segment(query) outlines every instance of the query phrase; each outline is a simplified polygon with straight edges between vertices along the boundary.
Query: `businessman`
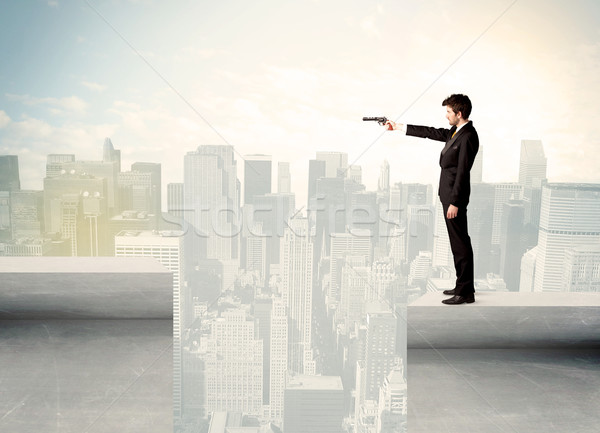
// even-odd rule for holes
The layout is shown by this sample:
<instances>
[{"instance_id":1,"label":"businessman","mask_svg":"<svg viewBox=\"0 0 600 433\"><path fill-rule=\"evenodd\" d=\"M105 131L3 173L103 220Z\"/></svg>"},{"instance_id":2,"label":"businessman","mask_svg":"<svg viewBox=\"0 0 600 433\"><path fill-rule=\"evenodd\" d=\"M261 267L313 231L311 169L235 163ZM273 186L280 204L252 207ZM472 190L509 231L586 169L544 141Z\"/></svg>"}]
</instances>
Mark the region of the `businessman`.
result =
<instances>
[{"instance_id":1,"label":"businessman","mask_svg":"<svg viewBox=\"0 0 600 433\"><path fill-rule=\"evenodd\" d=\"M470 190L470 171L479 147L478 135L469 118L472 107L471 102L467 95L454 94L442 101L442 106L446 107L446 115L451 129L399 124L388 120L385 125L390 130L402 130L408 135L445 142L440 157L441 172L438 192L442 206L454 261L457 278L455 288L451 290L445 290L444 294L453 296L441 302L452 305L474 302L474 262L472 244L468 233L467 216L467 206L469 202Z\"/></svg>"}]
</instances>

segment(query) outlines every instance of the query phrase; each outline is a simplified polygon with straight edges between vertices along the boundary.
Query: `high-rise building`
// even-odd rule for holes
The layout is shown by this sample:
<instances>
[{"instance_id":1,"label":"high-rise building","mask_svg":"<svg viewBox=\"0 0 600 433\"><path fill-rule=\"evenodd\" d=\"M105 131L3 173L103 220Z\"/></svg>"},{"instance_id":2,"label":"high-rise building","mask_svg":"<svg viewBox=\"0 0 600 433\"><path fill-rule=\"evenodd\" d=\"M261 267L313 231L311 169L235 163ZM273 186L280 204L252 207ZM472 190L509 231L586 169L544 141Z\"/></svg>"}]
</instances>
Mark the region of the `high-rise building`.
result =
<instances>
[{"instance_id":1,"label":"high-rise building","mask_svg":"<svg viewBox=\"0 0 600 433\"><path fill-rule=\"evenodd\" d=\"M75 154L47 154L46 171L46 177L55 177L59 175L63 172L64 168L64 163L73 162L75 161Z\"/></svg>"},{"instance_id":2,"label":"high-rise building","mask_svg":"<svg viewBox=\"0 0 600 433\"><path fill-rule=\"evenodd\" d=\"M388 191L390 188L390 167L389 163L386 158L382 164L380 169L380 173L378 183L378 191Z\"/></svg>"},{"instance_id":3,"label":"high-rise building","mask_svg":"<svg viewBox=\"0 0 600 433\"><path fill-rule=\"evenodd\" d=\"M449 240L445 219L443 212L443 205L437 200L435 207L435 217L434 215L435 223L434 232L432 266L449 266L453 267L453 258Z\"/></svg>"},{"instance_id":4,"label":"high-rise building","mask_svg":"<svg viewBox=\"0 0 600 433\"><path fill-rule=\"evenodd\" d=\"M54 177L46 177L44 180L44 206L45 230L49 233L57 233L61 232L62 218L61 199L64 194L73 194L78 195L82 194L93 197L107 197L107 180L104 178L78 172L74 169ZM101 213L108 215L108 208L104 208Z\"/></svg>"},{"instance_id":5,"label":"high-rise building","mask_svg":"<svg viewBox=\"0 0 600 433\"><path fill-rule=\"evenodd\" d=\"M270 418L281 422L283 418L285 391L287 379L288 363L288 346L289 320L286 302L281 298L274 298L270 327L270 345L269 400Z\"/></svg>"},{"instance_id":6,"label":"high-rise building","mask_svg":"<svg viewBox=\"0 0 600 433\"><path fill-rule=\"evenodd\" d=\"M410 265L409 282L411 284L415 284L415 282L422 281L422 282L426 281L430 271L432 262L432 253L429 251L419 251L418 255L412 261Z\"/></svg>"},{"instance_id":7,"label":"high-rise building","mask_svg":"<svg viewBox=\"0 0 600 433\"><path fill-rule=\"evenodd\" d=\"M542 143L540 140L522 140L521 143L519 173L518 183L524 187L532 187L534 179L542 180L546 180L547 160L544 151Z\"/></svg>"},{"instance_id":8,"label":"high-rise building","mask_svg":"<svg viewBox=\"0 0 600 433\"><path fill-rule=\"evenodd\" d=\"M420 251L433 251L434 217L434 207L431 205L414 204L409 204L407 211L408 216L407 225L408 232L407 241L407 260L412 261L418 255Z\"/></svg>"},{"instance_id":9,"label":"high-rise building","mask_svg":"<svg viewBox=\"0 0 600 433\"><path fill-rule=\"evenodd\" d=\"M504 204L508 203L511 200L523 200L523 185L516 183L494 183L494 206L492 226L492 240L491 238L492 245L500 245L501 229Z\"/></svg>"},{"instance_id":10,"label":"high-rise building","mask_svg":"<svg viewBox=\"0 0 600 433\"><path fill-rule=\"evenodd\" d=\"M0 155L0 191L15 191L20 190L20 182L19 171L18 156L14 155Z\"/></svg>"},{"instance_id":11,"label":"high-rise building","mask_svg":"<svg viewBox=\"0 0 600 433\"><path fill-rule=\"evenodd\" d=\"M348 154L344 152L339 152L318 151L316 154L316 160L325 161L326 167L325 173L325 177L332 178L338 177L342 173L345 175L342 177L346 177L345 172L348 167Z\"/></svg>"},{"instance_id":12,"label":"high-rise building","mask_svg":"<svg viewBox=\"0 0 600 433\"><path fill-rule=\"evenodd\" d=\"M118 173L118 190L120 207L122 211L127 211L131 210L148 213L156 216L155 211L152 194L152 183L151 174L135 171L129 171Z\"/></svg>"},{"instance_id":13,"label":"high-rise building","mask_svg":"<svg viewBox=\"0 0 600 433\"><path fill-rule=\"evenodd\" d=\"M291 193L291 183L290 162L278 162L278 186L277 193Z\"/></svg>"},{"instance_id":14,"label":"high-rise building","mask_svg":"<svg viewBox=\"0 0 600 433\"><path fill-rule=\"evenodd\" d=\"M44 204L43 191L20 190L11 192L10 196L11 206L11 214L10 216L12 228L12 235L13 239L24 237L32 237L41 236L44 232Z\"/></svg>"},{"instance_id":15,"label":"high-rise building","mask_svg":"<svg viewBox=\"0 0 600 433\"><path fill-rule=\"evenodd\" d=\"M184 213L184 191L183 193L184 183L168 183L167 186L167 212L171 215L178 217L183 217Z\"/></svg>"},{"instance_id":16,"label":"high-rise building","mask_svg":"<svg viewBox=\"0 0 600 433\"><path fill-rule=\"evenodd\" d=\"M272 165L271 155L245 155L244 174L244 204L253 204L256 196L264 195L272 192L271 191Z\"/></svg>"},{"instance_id":17,"label":"high-rise building","mask_svg":"<svg viewBox=\"0 0 600 433\"><path fill-rule=\"evenodd\" d=\"M281 274L281 288L282 298L287 308L289 320L288 347L288 369L295 373L303 374L310 367L306 365L305 358L306 352L311 352L312 320L312 270L313 243L307 219L297 218L289 221L290 227L285 229L283 238L281 240L280 258Z\"/></svg>"},{"instance_id":18,"label":"high-rise building","mask_svg":"<svg viewBox=\"0 0 600 433\"><path fill-rule=\"evenodd\" d=\"M563 274L562 283L565 291L570 292L592 292L596 293L600 292L600 243L593 245L579 246L565 249L565 264Z\"/></svg>"},{"instance_id":19,"label":"high-rise building","mask_svg":"<svg viewBox=\"0 0 600 433\"><path fill-rule=\"evenodd\" d=\"M364 400L377 400L379 393L379 387L383 384L385 379L392 370L396 362L396 338L397 320L393 313L390 309L389 305L382 303L372 303L367 306L367 327L366 342L365 379Z\"/></svg>"},{"instance_id":20,"label":"high-rise building","mask_svg":"<svg viewBox=\"0 0 600 433\"><path fill-rule=\"evenodd\" d=\"M257 416L262 415L263 381L263 341L257 338L257 327L255 319L242 306L223 311L219 317L208 319L207 324L209 331L198 338L197 344L187 347L191 363L196 363L204 369L201 373L202 386L198 386L201 397L204 414L220 411L241 412L245 414ZM187 396L184 395L184 409L187 404ZM184 384L194 386L194 380ZM184 379L188 372L184 371Z\"/></svg>"},{"instance_id":21,"label":"high-rise building","mask_svg":"<svg viewBox=\"0 0 600 433\"><path fill-rule=\"evenodd\" d=\"M307 203L309 208L312 208L314 205L310 202L316 198L317 190L317 181L321 178L326 177L326 162L322 160L309 160L308 188Z\"/></svg>"},{"instance_id":22,"label":"high-rise building","mask_svg":"<svg viewBox=\"0 0 600 433\"><path fill-rule=\"evenodd\" d=\"M132 231L123 231L115 236L115 257L151 257L155 259L173 274L173 398L174 417L179 418L182 412L182 348L181 344L182 330L182 296L183 258L183 239L181 232Z\"/></svg>"},{"instance_id":23,"label":"high-rise building","mask_svg":"<svg viewBox=\"0 0 600 433\"><path fill-rule=\"evenodd\" d=\"M132 163L131 170L133 172L146 173L150 174L150 208L149 213L156 215L157 218L160 218L162 207L162 192L161 190L162 186L161 163L140 162Z\"/></svg>"},{"instance_id":24,"label":"high-rise building","mask_svg":"<svg viewBox=\"0 0 600 433\"><path fill-rule=\"evenodd\" d=\"M597 245L600 239L600 184L550 183L543 187L542 194L539 237L534 286L534 291L565 291L563 284L563 277L565 262L565 252L567 248L589 245Z\"/></svg>"},{"instance_id":25,"label":"high-rise building","mask_svg":"<svg viewBox=\"0 0 600 433\"><path fill-rule=\"evenodd\" d=\"M184 158L184 217L188 223L192 225L195 234L190 259L194 261L205 259L229 260L238 258L238 234L237 222L239 214L239 182L237 178L237 163L234 158L233 146L204 145L198 147L197 152L188 152Z\"/></svg>"},{"instance_id":26,"label":"high-rise building","mask_svg":"<svg viewBox=\"0 0 600 433\"><path fill-rule=\"evenodd\" d=\"M330 267L329 271L330 277L330 284L327 296L329 301L340 300L340 290L342 270L345 265L345 260L347 256L361 256L365 258L365 266L370 266L372 262L373 252L373 248L371 234L369 230L363 230L357 229L350 233L332 233L330 237Z\"/></svg>"},{"instance_id":27,"label":"high-rise building","mask_svg":"<svg viewBox=\"0 0 600 433\"><path fill-rule=\"evenodd\" d=\"M283 429L284 433L305 433L309 432L328 433L341 433L344 415L344 391L340 376L316 376L298 375L291 378L285 390L285 403Z\"/></svg>"},{"instance_id":28,"label":"high-rise building","mask_svg":"<svg viewBox=\"0 0 600 433\"><path fill-rule=\"evenodd\" d=\"M0 191L0 242L5 242L11 240L11 222L10 218L11 214L10 199L10 191Z\"/></svg>"},{"instance_id":29,"label":"high-rise building","mask_svg":"<svg viewBox=\"0 0 600 433\"><path fill-rule=\"evenodd\" d=\"M469 232L474 253L474 270L475 278L483 278L492 268L492 223L494 216L494 192L495 188L493 184L483 183L472 185L470 202L468 208L468 216Z\"/></svg>"},{"instance_id":30,"label":"high-rise building","mask_svg":"<svg viewBox=\"0 0 600 433\"><path fill-rule=\"evenodd\" d=\"M341 270L340 298L339 309L345 323L350 327L353 322L361 322L365 313L365 302L369 296L371 284L371 269L367 262L368 256L346 256Z\"/></svg>"},{"instance_id":31,"label":"high-rise building","mask_svg":"<svg viewBox=\"0 0 600 433\"><path fill-rule=\"evenodd\" d=\"M522 257L525 251L524 205L522 201L510 201L504 205L501 230L500 257L500 275L504 280L507 290L512 291L519 291L520 281L520 266Z\"/></svg>"},{"instance_id":32,"label":"high-rise building","mask_svg":"<svg viewBox=\"0 0 600 433\"><path fill-rule=\"evenodd\" d=\"M407 429L407 382L402 364L395 366L386 378L380 389L378 402L377 433L406 433Z\"/></svg>"},{"instance_id":33,"label":"high-rise building","mask_svg":"<svg viewBox=\"0 0 600 433\"><path fill-rule=\"evenodd\" d=\"M260 224L262 233L266 241L266 273L262 276L267 276L271 274L270 267L275 264L280 263L280 242L287 224L289 218L294 215L295 205L295 195L292 193L287 194L283 193L272 193L254 197L254 204L252 208L245 206L244 212L252 212L251 218L245 218L245 224L249 225Z\"/></svg>"}]
</instances>

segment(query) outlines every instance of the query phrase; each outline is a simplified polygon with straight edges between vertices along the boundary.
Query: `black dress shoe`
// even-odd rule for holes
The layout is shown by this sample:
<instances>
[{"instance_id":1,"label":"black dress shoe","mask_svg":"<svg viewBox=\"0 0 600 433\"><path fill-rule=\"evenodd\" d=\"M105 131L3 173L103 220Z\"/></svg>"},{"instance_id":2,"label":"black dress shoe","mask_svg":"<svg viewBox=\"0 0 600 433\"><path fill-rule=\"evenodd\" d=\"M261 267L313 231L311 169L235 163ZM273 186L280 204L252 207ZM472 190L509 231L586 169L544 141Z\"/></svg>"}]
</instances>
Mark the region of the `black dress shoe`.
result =
<instances>
[{"instance_id":1,"label":"black dress shoe","mask_svg":"<svg viewBox=\"0 0 600 433\"><path fill-rule=\"evenodd\" d=\"M443 300L442 299L442 303L450 305L456 305L466 303L473 303L475 302L475 298L473 294L469 295L463 296L456 295L451 298Z\"/></svg>"},{"instance_id":2,"label":"black dress shoe","mask_svg":"<svg viewBox=\"0 0 600 433\"><path fill-rule=\"evenodd\" d=\"M443 293L445 295L456 295L456 288L452 289L444 290Z\"/></svg>"}]
</instances>

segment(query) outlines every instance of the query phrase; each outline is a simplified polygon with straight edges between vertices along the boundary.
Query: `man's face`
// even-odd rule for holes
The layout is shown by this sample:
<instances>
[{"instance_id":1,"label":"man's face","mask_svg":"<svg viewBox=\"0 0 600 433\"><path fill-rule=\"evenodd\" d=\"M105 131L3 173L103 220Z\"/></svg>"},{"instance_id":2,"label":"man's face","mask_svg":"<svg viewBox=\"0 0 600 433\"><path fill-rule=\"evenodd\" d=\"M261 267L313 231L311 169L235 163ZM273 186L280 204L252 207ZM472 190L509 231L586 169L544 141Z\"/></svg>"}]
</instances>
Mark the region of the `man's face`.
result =
<instances>
[{"instance_id":1,"label":"man's face","mask_svg":"<svg viewBox=\"0 0 600 433\"><path fill-rule=\"evenodd\" d=\"M461 113L454 113L454 112L450 106L446 106L446 117L448 120L450 125L453 126L457 126L459 122L461 117Z\"/></svg>"}]
</instances>

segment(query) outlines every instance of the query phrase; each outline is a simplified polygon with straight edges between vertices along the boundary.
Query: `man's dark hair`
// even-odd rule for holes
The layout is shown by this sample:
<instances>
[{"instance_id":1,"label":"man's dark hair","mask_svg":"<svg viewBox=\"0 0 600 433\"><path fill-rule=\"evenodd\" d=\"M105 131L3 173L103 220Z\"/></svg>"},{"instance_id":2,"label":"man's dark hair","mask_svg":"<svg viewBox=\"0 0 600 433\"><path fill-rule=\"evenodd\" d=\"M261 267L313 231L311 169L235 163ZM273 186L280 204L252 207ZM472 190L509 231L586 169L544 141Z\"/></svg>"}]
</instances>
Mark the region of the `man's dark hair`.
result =
<instances>
[{"instance_id":1,"label":"man's dark hair","mask_svg":"<svg viewBox=\"0 0 600 433\"><path fill-rule=\"evenodd\" d=\"M442 106L449 106L456 115L458 112L462 112L462 119L468 119L472 109L472 105L470 100L467 95L459 94L452 94L443 101Z\"/></svg>"}]
</instances>

